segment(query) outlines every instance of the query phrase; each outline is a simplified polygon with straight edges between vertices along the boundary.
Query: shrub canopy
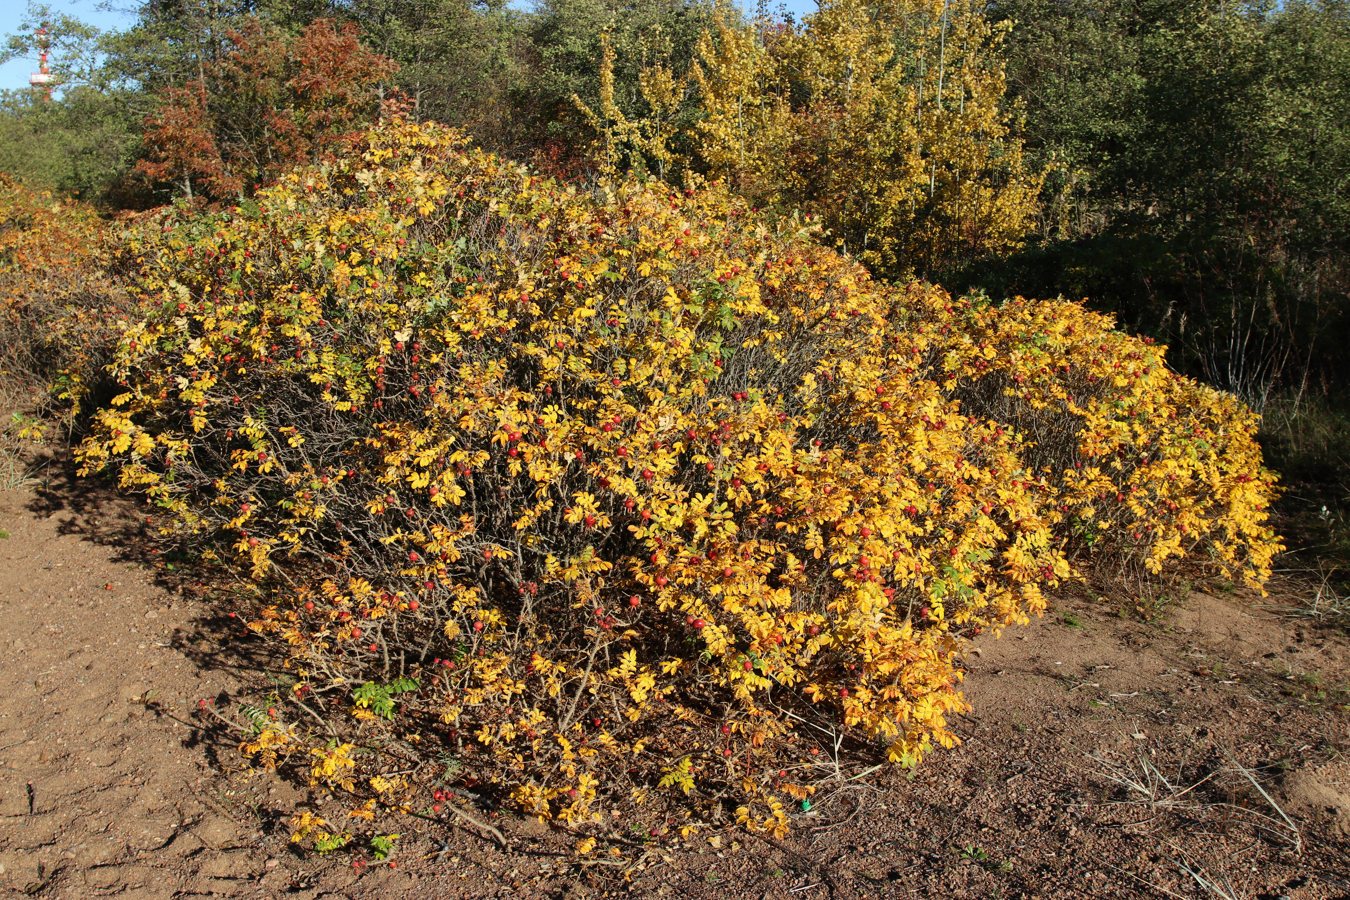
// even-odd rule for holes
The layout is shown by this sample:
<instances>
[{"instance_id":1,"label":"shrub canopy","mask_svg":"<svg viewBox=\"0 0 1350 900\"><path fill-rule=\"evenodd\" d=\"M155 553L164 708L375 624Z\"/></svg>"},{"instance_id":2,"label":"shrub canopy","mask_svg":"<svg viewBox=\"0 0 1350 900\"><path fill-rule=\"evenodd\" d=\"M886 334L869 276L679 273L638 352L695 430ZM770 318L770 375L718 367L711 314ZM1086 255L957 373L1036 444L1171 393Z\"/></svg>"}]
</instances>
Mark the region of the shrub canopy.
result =
<instances>
[{"instance_id":1,"label":"shrub canopy","mask_svg":"<svg viewBox=\"0 0 1350 900\"><path fill-rule=\"evenodd\" d=\"M783 831L789 806L869 749L906 766L954 739L949 718L964 709L957 656L970 635L1024 621L1044 607L1043 589L1103 564L1166 571L1184 556L1259 584L1276 544L1264 518L1272 483L1252 439L1255 419L1231 399L1170 373L1162 349L1111 331L1109 320L1069 303L989 305L921 284L888 288L790 224L770 227L718 191L676 194L661 184L616 183L588 191L550 181L473 148L446 129L395 122L378 127L341 160L297 171L230 212L165 211L130 232L125 251L146 316L122 336L112 373L122 386L79 451L87 470L109 470L167 510L180 533L249 568L267 589L249 613L250 628L287 650L297 711L261 725L245 748L267 764L305 757L315 780L353 796L362 809L406 806L415 784L469 779L494 786L524 811L594 829L624 804L700 810L729 800L746 827ZM301 836L332 839L311 816Z\"/></svg>"}]
</instances>

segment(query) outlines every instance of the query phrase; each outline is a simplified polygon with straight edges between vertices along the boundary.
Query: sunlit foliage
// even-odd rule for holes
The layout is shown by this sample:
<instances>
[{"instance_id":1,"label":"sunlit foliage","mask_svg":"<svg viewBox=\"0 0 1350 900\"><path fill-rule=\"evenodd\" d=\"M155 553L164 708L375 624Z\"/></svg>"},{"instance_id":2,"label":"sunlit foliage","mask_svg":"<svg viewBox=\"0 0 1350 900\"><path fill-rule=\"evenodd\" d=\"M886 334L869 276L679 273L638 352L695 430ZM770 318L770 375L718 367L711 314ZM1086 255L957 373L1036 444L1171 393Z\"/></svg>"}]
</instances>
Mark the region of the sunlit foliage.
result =
<instances>
[{"instance_id":1,"label":"sunlit foliage","mask_svg":"<svg viewBox=\"0 0 1350 900\"><path fill-rule=\"evenodd\" d=\"M650 808L693 822L730 798L744 827L780 833L820 781L874 757L909 766L955 739L961 649L972 634L1023 622L1045 607L1044 590L1105 563L1166 571L1181 558L1259 585L1276 542L1264 518L1273 479L1261 466L1250 415L1232 400L1170 373L1159 348L1123 335L1076 305L1021 301L999 308L920 284L893 289L790 225L768 226L728 195L619 180L588 192L541 178L435 127L391 122L334 162L295 171L239 207L210 214L168 209L129 232L122 252L145 318L123 334L111 372L120 385L78 453L87 472L107 471L166 511L170 530L248 571L267 592L242 613L252 631L286 651L296 703L247 745L265 763L305 759L316 785L348 798L357 819L417 805L416 785L489 784L527 813L603 836L621 809Z\"/></svg>"},{"instance_id":2,"label":"sunlit foliage","mask_svg":"<svg viewBox=\"0 0 1350 900\"><path fill-rule=\"evenodd\" d=\"M131 315L130 303L107 272L111 254L107 226L91 207L41 191L34 191L0 174L0 385L22 393L17 412L28 413L49 387L69 413L78 412L78 399L86 394L112 350L126 315Z\"/></svg>"},{"instance_id":3,"label":"sunlit foliage","mask_svg":"<svg viewBox=\"0 0 1350 900\"><path fill-rule=\"evenodd\" d=\"M659 64L647 67L640 82L645 113L625 115L605 94L590 121L601 133L606 162L622 161L623 150L645 160L658 175L692 171L725 180L755 206L811 212L827 226L831 241L860 259L877 275L929 274L1018 246L1034 225L1042 177L1027 168L1007 104L1000 46L1006 29L993 27L976 4L937 0L829 0L800 27L762 20L744 24L728 12L699 41L695 63L683 76ZM613 60L602 59L602 78L612 80ZM694 116L678 114L686 101L694 106Z\"/></svg>"}]
</instances>

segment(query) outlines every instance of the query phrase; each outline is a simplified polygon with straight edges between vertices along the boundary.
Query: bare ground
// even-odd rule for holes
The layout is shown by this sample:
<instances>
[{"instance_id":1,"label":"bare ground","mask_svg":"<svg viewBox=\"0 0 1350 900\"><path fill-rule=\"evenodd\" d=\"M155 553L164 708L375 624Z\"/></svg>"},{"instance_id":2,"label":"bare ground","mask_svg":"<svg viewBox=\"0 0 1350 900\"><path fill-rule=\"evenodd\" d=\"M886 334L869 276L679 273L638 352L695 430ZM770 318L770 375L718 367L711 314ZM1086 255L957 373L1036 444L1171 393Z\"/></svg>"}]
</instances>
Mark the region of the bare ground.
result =
<instances>
[{"instance_id":1,"label":"bare ground","mask_svg":"<svg viewBox=\"0 0 1350 900\"><path fill-rule=\"evenodd\" d=\"M1299 584L1280 584L1271 601L1242 594L1193 594L1152 625L1116 613L1126 599L1065 595L1045 619L982 642L969 657L966 689L975 711L958 725L963 745L930 758L911 776L893 771L872 783L826 788L786 842L731 832L636 848L621 865L578 865L557 835L504 813L493 820L511 841L505 852L470 830L410 821L395 867L300 856L289 847L284 819L305 799L300 789L279 780L247 777L233 748L192 715L202 697L226 704L265 685L266 661L250 657L233 621L216 616L200 585L140 538L141 511L97 487L78 484L53 463L43 483L0 492L0 686L0 890L46 897L586 897L623 894L664 897L1155 897L1350 898L1350 644L1344 632L1299 615Z\"/></svg>"}]
</instances>

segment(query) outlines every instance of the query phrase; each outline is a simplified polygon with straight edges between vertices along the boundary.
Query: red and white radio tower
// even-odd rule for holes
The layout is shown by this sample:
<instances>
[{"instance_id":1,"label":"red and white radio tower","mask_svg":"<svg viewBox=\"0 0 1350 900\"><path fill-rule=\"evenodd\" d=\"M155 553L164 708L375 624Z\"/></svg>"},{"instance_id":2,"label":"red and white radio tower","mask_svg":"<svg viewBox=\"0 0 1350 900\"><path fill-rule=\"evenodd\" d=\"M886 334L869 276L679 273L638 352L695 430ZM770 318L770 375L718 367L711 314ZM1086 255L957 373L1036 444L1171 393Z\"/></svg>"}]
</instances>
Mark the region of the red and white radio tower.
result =
<instances>
[{"instance_id":1,"label":"red and white radio tower","mask_svg":"<svg viewBox=\"0 0 1350 900\"><path fill-rule=\"evenodd\" d=\"M49 68L49 38L45 23L37 30L37 41L39 49L39 70L30 75L30 86L43 91L45 100L51 102L53 89L53 76Z\"/></svg>"}]
</instances>

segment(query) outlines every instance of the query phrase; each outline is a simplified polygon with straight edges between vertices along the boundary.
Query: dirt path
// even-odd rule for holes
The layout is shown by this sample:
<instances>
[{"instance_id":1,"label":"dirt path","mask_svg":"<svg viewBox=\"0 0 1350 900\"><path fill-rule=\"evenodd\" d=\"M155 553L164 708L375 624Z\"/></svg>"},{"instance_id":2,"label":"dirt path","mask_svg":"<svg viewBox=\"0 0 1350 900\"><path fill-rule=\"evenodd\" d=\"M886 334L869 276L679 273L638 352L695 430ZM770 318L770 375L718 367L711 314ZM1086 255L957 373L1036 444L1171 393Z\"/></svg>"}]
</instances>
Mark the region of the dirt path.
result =
<instances>
[{"instance_id":1,"label":"dirt path","mask_svg":"<svg viewBox=\"0 0 1350 900\"><path fill-rule=\"evenodd\" d=\"M237 687L230 672L203 666L182 642L208 610L155 580L154 569L121 559L122 551L99 541L137 533L131 506L118 500L91 509L68 504L69 492L0 491L0 602L5 625L0 647L0 855L0 888L54 897L130 896L147 898L204 895L274 894L288 879L272 841L228 811L235 805L192 729L189 716L195 699L231 692Z\"/></svg>"},{"instance_id":2,"label":"dirt path","mask_svg":"<svg viewBox=\"0 0 1350 900\"><path fill-rule=\"evenodd\" d=\"M701 897L1015 897L1216 896L1204 880L1239 897L1350 898L1350 653L1345 636L1230 596L1194 595L1159 626L1115 616L1111 600L1062 598L1052 616L981 645L971 658L967 692L976 710L960 727L964 745L931 758L911 777L892 772L875 789L852 785L824 794L787 843L742 836L681 848L654 847L631 871L587 868L533 850L527 823L503 823L514 849L505 854L462 832L405 834L401 868L354 873L345 861L314 861L289 852L283 818L299 796L285 784L244 780L229 748L210 744L192 724L198 699L233 695L259 676L218 651L230 628L141 545L137 510L124 500L58 479L46 489L0 491L0 685L0 889L49 897L324 896L438 897L635 895Z\"/></svg>"}]
</instances>

